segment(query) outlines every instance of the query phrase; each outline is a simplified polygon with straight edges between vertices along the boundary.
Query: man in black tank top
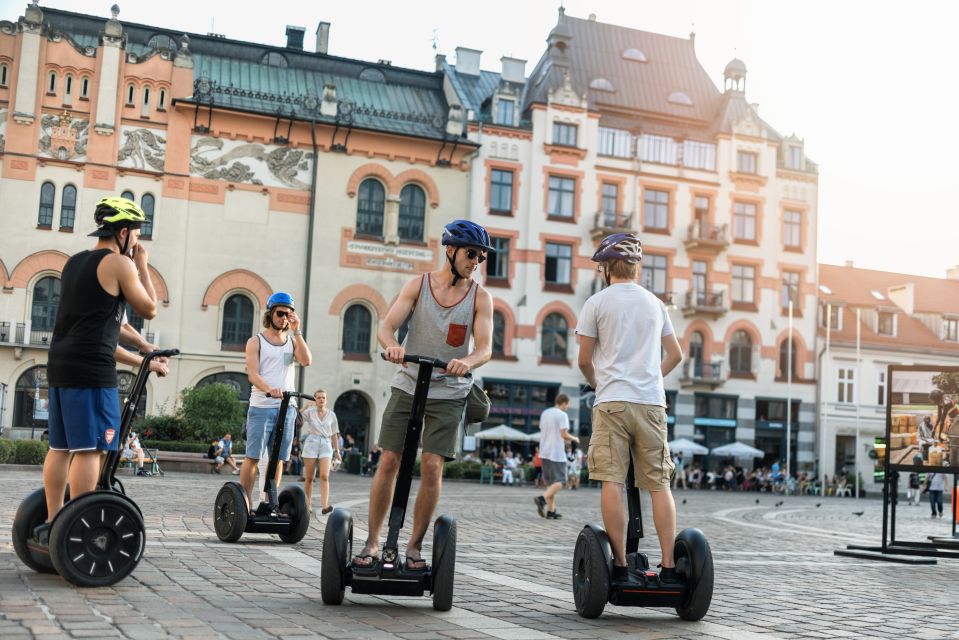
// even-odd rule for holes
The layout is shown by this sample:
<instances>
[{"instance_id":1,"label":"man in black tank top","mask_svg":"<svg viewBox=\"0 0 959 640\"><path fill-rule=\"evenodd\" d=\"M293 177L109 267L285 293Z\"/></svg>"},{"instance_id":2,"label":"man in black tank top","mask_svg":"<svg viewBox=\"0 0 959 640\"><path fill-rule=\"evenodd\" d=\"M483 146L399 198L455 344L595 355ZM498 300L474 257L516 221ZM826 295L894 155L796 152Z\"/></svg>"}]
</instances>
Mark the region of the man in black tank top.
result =
<instances>
[{"instance_id":1,"label":"man in black tank top","mask_svg":"<svg viewBox=\"0 0 959 640\"><path fill-rule=\"evenodd\" d=\"M144 319L156 317L156 295L149 275L147 250L138 241L140 224L147 218L132 201L122 198L104 198L98 202L94 217L98 228L90 235L99 238L93 250L80 252L69 259L62 272L62 292L50 347L47 373L49 385L49 450L44 463L44 481L48 520L35 531L33 544L47 544L49 523L62 506L67 480L73 497L95 490L102 453L118 448L120 413L117 385L117 361L137 366L143 359L117 347L125 301ZM151 363L151 367L165 373L165 365Z\"/></svg>"}]
</instances>

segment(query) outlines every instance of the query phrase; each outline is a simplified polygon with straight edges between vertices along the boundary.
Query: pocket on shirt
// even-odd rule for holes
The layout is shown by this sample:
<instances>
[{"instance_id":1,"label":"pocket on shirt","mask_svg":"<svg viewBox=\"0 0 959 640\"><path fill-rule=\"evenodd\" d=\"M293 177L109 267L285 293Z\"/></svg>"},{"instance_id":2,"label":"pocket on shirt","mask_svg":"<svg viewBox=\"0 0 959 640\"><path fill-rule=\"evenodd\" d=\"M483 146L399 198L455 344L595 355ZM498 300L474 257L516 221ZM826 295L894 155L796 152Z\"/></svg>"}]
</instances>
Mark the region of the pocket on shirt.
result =
<instances>
[{"instance_id":1,"label":"pocket on shirt","mask_svg":"<svg viewBox=\"0 0 959 640\"><path fill-rule=\"evenodd\" d=\"M463 324L454 324L450 323L448 327L448 332L446 342L449 346L455 347L459 347L465 344L467 325Z\"/></svg>"}]
</instances>

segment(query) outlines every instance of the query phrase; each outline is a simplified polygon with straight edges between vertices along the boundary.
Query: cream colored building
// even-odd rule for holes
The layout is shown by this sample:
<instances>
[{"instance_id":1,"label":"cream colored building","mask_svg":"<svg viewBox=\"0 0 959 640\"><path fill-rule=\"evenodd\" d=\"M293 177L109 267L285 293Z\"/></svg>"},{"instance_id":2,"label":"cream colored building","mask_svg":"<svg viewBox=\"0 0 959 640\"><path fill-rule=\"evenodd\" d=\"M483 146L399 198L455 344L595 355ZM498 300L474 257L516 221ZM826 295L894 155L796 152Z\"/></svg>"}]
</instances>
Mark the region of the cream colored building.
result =
<instances>
[{"instance_id":1,"label":"cream colored building","mask_svg":"<svg viewBox=\"0 0 959 640\"><path fill-rule=\"evenodd\" d=\"M288 27L286 48L121 22L116 12L108 19L30 5L21 17L0 22L0 283L0 426L23 438L45 427L45 365L63 265L69 255L92 246L92 207L101 196L125 193L147 209L152 221L144 230L153 277L161 302L156 320L130 320L161 347L181 349L168 378L149 380L147 412L172 412L179 390L212 381L228 382L244 397L248 392L242 344L257 331L267 297L274 291L288 291L295 299L315 361L299 378L303 390L326 389L345 427L364 447L375 435L393 367L377 358L376 326L405 282L439 264L441 227L467 209L469 160L477 146L466 139L459 108L447 104L440 75L329 55L330 24L319 24L316 51L303 50L304 29Z\"/></svg>"}]
</instances>

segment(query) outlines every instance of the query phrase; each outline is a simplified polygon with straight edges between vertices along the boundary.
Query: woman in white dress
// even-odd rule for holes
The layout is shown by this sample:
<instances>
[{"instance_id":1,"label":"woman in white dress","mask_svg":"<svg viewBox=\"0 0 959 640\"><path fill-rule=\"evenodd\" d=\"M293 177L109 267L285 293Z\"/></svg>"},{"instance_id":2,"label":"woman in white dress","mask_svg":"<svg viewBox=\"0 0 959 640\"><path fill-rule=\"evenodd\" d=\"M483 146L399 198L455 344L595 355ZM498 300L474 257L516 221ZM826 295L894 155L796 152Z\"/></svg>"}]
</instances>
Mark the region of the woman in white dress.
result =
<instances>
[{"instance_id":1,"label":"woman in white dress","mask_svg":"<svg viewBox=\"0 0 959 640\"><path fill-rule=\"evenodd\" d=\"M304 462L305 490L309 507L312 512L312 492L317 463L319 460L320 492L323 515L333 510L329 502L329 475L332 463L339 464L341 459L339 447L338 424L335 413L327 407L327 396L325 391L317 390L314 395L315 403L302 411L304 421L301 433L302 455Z\"/></svg>"}]
</instances>

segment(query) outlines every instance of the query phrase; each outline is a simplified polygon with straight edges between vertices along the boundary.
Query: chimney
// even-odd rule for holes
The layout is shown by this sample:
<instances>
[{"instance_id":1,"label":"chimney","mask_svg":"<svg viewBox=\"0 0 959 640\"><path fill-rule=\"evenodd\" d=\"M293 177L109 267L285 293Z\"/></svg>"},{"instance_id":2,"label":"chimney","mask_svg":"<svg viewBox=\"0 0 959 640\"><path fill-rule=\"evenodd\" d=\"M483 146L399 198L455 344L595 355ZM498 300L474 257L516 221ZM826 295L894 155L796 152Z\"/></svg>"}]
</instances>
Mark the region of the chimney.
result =
<instances>
[{"instance_id":1,"label":"chimney","mask_svg":"<svg viewBox=\"0 0 959 640\"><path fill-rule=\"evenodd\" d=\"M286 32L287 42L286 47L289 49L303 50L303 46L305 30L303 27L291 26L286 26Z\"/></svg>"},{"instance_id":2,"label":"chimney","mask_svg":"<svg viewBox=\"0 0 959 640\"><path fill-rule=\"evenodd\" d=\"M588 16L588 20L591 21L595 22L597 19L597 15L594 13L590 13Z\"/></svg>"},{"instance_id":3,"label":"chimney","mask_svg":"<svg viewBox=\"0 0 959 640\"><path fill-rule=\"evenodd\" d=\"M947 269L946 276L947 279L959 280L959 264L955 267Z\"/></svg>"},{"instance_id":4,"label":"chimney","mask_svg":"<svg viewBox=\"0 0 959 640\"><path fill-rule=\"evenodd\" d=\"M329 35L331 23L327 22L320 22L316 31L316 53L328 54L329 39Z\"/></svg>"},{"instance_id":5,"label":"chimney","mask_svg":"<svg viewBox=\"0 0 959 640\"><path fill-rule=\"evenodd\" d=\"M446 62L446 58L445 54L436 54L435 59L435 71L439 72L443 70L443 67Z\"/></svg>"},{"instance_id":6,"label":"chimney","mask_svg":"<svg viewBox=\"0 0 959 640\"><path fill-rule=\"evenodd\" d=\"M480 59L482 52L481 50L472 49L464 47L456 47L456 71L461 74L476 76L480 76Z\"/></svg>"},{"instance_id":7,"label":"chimney","mask_svg":"<svg viewBox=\"0 0 959 640\"><path fill-rule=\"evenodd\" d=\"M525 66L528 61L505 56L501 58L502 70L502 79L506 81L521 84L525 83Z\"/></svg>"},{"instance_id":8,"label":"chimney","mask_svg":"<svg viewBox=\"0 0 959 640\"><path fill-rule=\"evenodd\" d=\"M854 261L850 260L846 260L844 263L844 267L847 268L854 268Z\"/></svg>"}]
</instances>

